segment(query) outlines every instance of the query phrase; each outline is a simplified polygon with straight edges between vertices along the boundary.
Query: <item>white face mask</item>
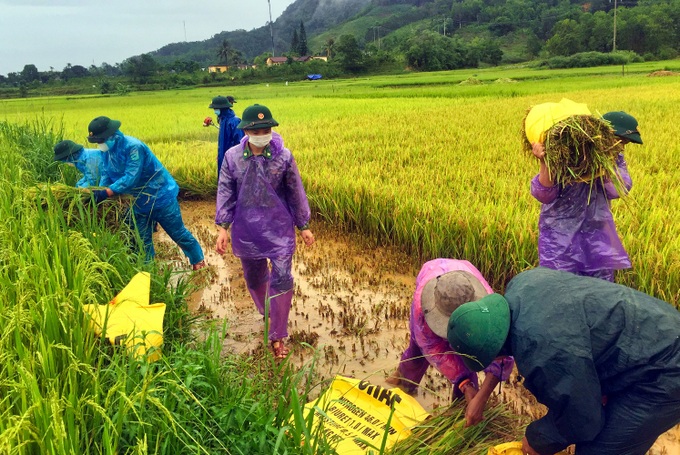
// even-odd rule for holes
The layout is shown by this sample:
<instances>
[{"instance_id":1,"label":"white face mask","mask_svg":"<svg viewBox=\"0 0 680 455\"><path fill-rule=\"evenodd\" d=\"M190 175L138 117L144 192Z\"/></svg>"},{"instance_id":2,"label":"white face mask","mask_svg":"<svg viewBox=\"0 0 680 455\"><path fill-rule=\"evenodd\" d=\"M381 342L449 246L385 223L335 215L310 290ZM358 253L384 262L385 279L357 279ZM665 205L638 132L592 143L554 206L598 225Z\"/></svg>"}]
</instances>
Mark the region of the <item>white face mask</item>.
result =
<instances>
[{"instance_id":1,"label":"white face mask","mask_svg":"<svg viewBox=\"0 0 680 455\"><path fill-rule=\"evenodd\" d=\"M272 133L270 132L269 134L256 136L248 136L249 138L249 143L250 143L254 146L260 148L262 148L269 144L272 139Z\"/></svg>"},{"instance_id":2,"label":"white face mask","mask_svg":"<svg viewBox=\"0 0 680 455\"><path fill-rule=\"evenodd\" d=\"M100 143L99 145L98 143L98 148L103 152L107 152L109 149L109 147L107 143Z\"/></svg>"},{"instance_id":3,"label":"white face mask","mask_svg":"<svg viewBox=\"0 0 680 455\"><path fill-rule=\"evenodd\" d=\"M216 116L219 116L221 112L221 110L219 109L215 109L214 112Z\"/></svg>"}]
</instances>

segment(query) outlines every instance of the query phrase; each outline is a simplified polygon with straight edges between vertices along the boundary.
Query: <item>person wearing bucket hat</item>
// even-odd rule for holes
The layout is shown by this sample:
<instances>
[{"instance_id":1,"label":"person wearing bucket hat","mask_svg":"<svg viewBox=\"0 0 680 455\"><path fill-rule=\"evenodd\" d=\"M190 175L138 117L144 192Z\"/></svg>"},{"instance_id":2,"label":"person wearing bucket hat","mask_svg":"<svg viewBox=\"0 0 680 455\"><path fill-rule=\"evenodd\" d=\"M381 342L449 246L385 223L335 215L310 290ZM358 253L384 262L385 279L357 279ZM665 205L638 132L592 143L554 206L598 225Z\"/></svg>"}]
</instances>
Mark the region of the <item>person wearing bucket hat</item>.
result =
<instances>
[{"instance_id":1,"label":"person wearing bucket hat","mask_svg":"<svg viewBox=\"0 0 680 455\"><path fill-rule=\"evenodd\" d=\"M184 225L177 197L180 189L174 179L145 143L134 137L125 135L119 129L122 122L101 116L92 120L88 127L88 140L93 143L97 143L103 155L102 177L99 185L106 189L94 192L97 199L126 194L133 198L129 222L138 232L144 244L144 250L148 260L152 260L155 256L153 237L154 228L157 222L181 249L188 258L193 270L198 270L206 266L200 244Z\"/></svg>"},{"instance_id":2,"label":"person wearing bucket hat","mask_svg":"<svg viewBox=\"0 0 680 455\"><path fill-rule=\"evenodd\" d=\"M539 265L551 268L614 281L616 270L631 268L630 259L618 235L611 210L611 201L620 197L619 188L627 194L632 189L632 182L623 153L624 145L629 142L642 143L637 128L637 121L631 116L623 112L612 112L604 115L604 119L610 122L615 134L622 139L621 150L616 159L616 170L620 185L616 185L609 179L572 184L564 186L556 184L549 171L545 159L545 149L542 143L533 143L533 153L539 161L539 173L531 180L531 195L542 203L539 218L539 236L538 243Z\"/></svg>"},{"instance_id":3,"label":"person wearing bucket hat","mask_svg":"<svg viewBox=\"0 0 680 455\"><path fill-rule=\"evenodd\" d=\"M644 455L660 435L680 422L680 312L672 305L636 290L600 279L540 267L517 274L507 285L505 295L491 294L477 301L463 304L452 313L448 326L448 340L452 347L465 356L465 365L478 372L500 355L514 355L518 373L524 380L523 384L548 410L546 415L528 425L523 442L523 452L532 455L554 454L575 443L577 455Z\"/></svg>"},{"instance_id":4,"label":"person wearing bucket hat","mask_svg":"<svg viewBox=\"0 0 680 455\"><path fill-rule=\"evenodd\" d=\"M296 226L306 246L314 244L314 237L309 227L311 211L296 162L290 150L286 148L282 137L270 128L279 125L273 118L269 109L257 104L246 108L239 126L246 134L238 145L226 151L218 183L215 222L219 229L215 251L224 255L231 236L231 248L234 255L240 259L243 268L246 285L260 314L265 315L268 306L270 347L276 359L284 359L289 352L283 341L288 335L287 327L293 294L292 258L296 248Z\"/></svg>"},{"instance_id":5,"label":"person wearing bucket hat","mask_svg":"<svg viewBox=\"0 0 680 455\"><path fill-rule=\"evenodd\" d=\"M484 382L479 388L477 374L465 366L462 358L453 352L447 340L447 327L450 315L457 307L466 302L477 300L493 291L481 274L469 261L441 258L424 263L416 279L416 288L412 300L410 320L410 343L402 355L400 363L394 372L386 379L387 383L401 388L408 393L414 393L430 365L434 367L452 383L454 398L466 398L467 404L465 416L467 426L476 424L483 420L483 411L490 394L499 381L508 379L514 364L512 357L505 358L493 363L486 369Z\"/></svg>"},{"instance_id":6,"label":"person wearing bucket hat","mask_svg":"<svg viewBox=\"0 0 680 455\"><path fill-rule=\"evenodd\" d=\"M232 96L217 96L213 98L209 108L213 108L217 117L219 126L218 141L217 170L217 176L219 177L222 164L226 150L239 144L244 135L242 130L237 127L241 120L232 109L233 105L236 102Z\"/></svg>"},{"instance_id":7,"label":"person wearing bucket hat","mask_svg":"<svg viewBox=\"0 0 680 455\"><path fill-rule=\"evenodd\" d=\"M76 182L75 186L79 188L87 188L93 186L98 186L101 178L101 170L103 163L103 155L100 150L87 148L70 140L62 140L54 146L54 161L62 162L75 167L79 171L84 175Z\"/></svg>"}]
</instances>

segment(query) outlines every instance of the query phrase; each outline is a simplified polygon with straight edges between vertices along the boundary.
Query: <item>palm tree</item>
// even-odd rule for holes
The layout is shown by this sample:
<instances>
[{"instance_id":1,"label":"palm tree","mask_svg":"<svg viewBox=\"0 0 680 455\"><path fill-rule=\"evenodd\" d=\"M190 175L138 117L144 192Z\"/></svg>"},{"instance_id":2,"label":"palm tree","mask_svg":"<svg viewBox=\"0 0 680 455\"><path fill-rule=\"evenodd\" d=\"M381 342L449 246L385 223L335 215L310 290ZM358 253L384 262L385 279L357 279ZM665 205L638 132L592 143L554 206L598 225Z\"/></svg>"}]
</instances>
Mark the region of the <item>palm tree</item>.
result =
<instances>
[{"instance_id":1,"label":"palm tree","mask_svg":"<svg viewBox=\"0 0 680 455\"><path fill-rule=\"evenodd\" d=\"M335 41L333 37L327 39L324 48L326 52L328 60L329 58L330 60L335 42Z\"/></svg>"},{"instance_id":2,"label":"palm tree","mask_svg":"<svg viewBox=\"0 0 680 455\"><path fill-rule=\"evenodd\" d=\"M224 63L228 65L233 54L234 50L229 42L225 38L221 44L217 55L220 60L220 62Z\"/></svg>"}]
</instances>

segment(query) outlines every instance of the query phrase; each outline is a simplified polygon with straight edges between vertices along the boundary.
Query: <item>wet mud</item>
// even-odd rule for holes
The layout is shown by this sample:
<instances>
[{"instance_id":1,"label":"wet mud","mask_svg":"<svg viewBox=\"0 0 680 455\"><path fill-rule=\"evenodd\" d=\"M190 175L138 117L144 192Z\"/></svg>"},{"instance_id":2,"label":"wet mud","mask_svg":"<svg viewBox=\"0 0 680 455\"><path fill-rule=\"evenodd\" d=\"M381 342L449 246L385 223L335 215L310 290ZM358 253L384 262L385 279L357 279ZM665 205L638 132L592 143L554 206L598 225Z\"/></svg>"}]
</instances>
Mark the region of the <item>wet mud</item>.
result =
<instances>
[{"instance_id":1,"label":"wet mud","mask_svg":"<svg viewBox=\"0 0 680 455\"><path fill-rule=\"evenodd\" d=\"M320 223L313 223L312 228L317 242L308 248L299 240L293 263L295 290L289 321L289 338L287 344L292 351L288 360L300 365L316 358L317 372L322 378L331 378L337 374L359 378L390 388L385 379L397 365L409 339L408 321L412 294L420 265L398 250L376 247L361 237L342 234ZM214 224L214 201L188 201L181 204L185 224L202 244L209 268L201 273L203 281L188 300L189 310L202 317L223 323L227 329L224 344L225 352L250 354L263 351L264 323L246 289L239 260L230 253L220 256L214 250L217 230ZM513 376L496 396L527 422L543 415L545 410ZM415 398L429 411L450 404L451 388L447 380L430 367ZM188 268L186 258L162 230L156 234L157 252L159 259L173 262L179 268ZM649 455L680 455L680 425L661 436Z\"/></svg>"}]
</instances>

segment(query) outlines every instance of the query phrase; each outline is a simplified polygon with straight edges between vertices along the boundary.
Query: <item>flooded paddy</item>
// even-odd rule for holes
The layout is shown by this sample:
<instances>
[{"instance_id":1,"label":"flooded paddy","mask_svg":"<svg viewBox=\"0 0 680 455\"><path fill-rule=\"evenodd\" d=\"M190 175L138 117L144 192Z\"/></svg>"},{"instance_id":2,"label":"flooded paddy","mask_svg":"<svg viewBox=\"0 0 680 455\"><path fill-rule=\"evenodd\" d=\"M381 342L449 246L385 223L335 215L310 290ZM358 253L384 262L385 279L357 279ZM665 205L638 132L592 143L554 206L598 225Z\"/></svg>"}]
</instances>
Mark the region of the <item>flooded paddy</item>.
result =
<instances>
[{"instance_id":1,"label":"flooded paddy","mask_svg":"<svg viewBox=\"0 0 680 455\"><path fill-rule=\"evenodd\" d=\"M398 250L373 246L360 236L341 234L320 223L311 223L317 242L311 247L305 247L300 240L293 264L295 291L289 321L290 360L300 364L317 359L317 373L323 378L331 378L337 374L368 380L383 387L392 388L384 380L397 365L409 339L408 321L412 294L420 265ZM214 250L217 229L214 225L214 201L191 201L182 203L182 213L185 223L202 244L209 268L203 274L201 287L191 295L188 304L191 312L225 324L224 352L248 354L262 351L264 323L256 309L246 288L239 260L230 253L220 257ZM504 402L517 414L531 420L542 416L545 410L524 388L514 374L495 397ZM451 389L447 380L431 367L422 382L416 398L427 411L450 404ZM680 455L680 427L676 427L659 438L649 455ZM159 258L176 262L179 267L188 267L184 256L162 231L157 234L156 245Z\"/></svg>"}]
</instances>

